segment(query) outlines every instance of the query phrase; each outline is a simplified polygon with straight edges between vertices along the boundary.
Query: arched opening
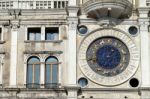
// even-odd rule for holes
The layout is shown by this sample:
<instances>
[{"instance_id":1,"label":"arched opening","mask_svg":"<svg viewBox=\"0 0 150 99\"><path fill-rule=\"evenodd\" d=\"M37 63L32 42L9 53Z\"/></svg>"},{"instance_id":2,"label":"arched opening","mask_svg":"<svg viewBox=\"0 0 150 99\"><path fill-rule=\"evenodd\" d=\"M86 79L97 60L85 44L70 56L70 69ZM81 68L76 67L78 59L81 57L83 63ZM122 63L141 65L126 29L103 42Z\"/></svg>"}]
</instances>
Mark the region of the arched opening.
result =
<instances>
[{"instance_id":1,"label":"arched opening","mask_svg":"<svg viewBox=\"0 0 150 99\"><path fill-rule=\"evenodd\" d=\"M58 63L59 65L58 60L56 57L52 56L51 56L47 58L45 62L45 88L49 88L58 87Z\"/></svg>"},{"instance_id":2,"label":"arched opening","mask_svg":"<svg viewBox=\"0 0 150 99\"><path fill-rule=\"evenodd\" d=\"M27 88L39 88L40 86L40 61L38 57L34 56L33 56L29 58L27 62Z\"/></svg>"}]
</instances>

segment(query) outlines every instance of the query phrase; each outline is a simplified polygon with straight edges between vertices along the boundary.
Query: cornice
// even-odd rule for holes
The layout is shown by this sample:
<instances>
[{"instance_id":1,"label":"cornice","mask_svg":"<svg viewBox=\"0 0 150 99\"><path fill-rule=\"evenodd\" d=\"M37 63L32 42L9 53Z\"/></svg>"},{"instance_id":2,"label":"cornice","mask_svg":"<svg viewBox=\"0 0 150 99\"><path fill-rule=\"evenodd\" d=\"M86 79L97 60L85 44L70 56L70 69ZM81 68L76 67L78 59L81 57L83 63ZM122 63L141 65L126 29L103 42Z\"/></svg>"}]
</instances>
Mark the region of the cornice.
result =
<instances>
[{"instance_id":1,"label":"cornice","mask_svg":"<svg viewBox=\"0 0 150 99\"><path fill-rule=\"evenodd\" d=\"M24 54L62 54L64 52L60 51L25 51Z\"/></svg>"},{"instance_id":2,"label":"cornice","mask_svg":"<svg viewBox=\"0 0 150 99\"><path fill-rule=\"evenodd\" d=\"M119 25L128 25L132 23L132 25L138 25L138 19L127 19L123 20L116 20L117 25L119 22ZM94 19L88 18L86 19L78 19L80 20L80 24L94 25L100 25L98 23L100 22Z\"/></svg>"},{"instance_id":3,"label":"cornice","mask_svg":"<svg viewBox=\"0 0 150 99\"><path fill-rule=\"evenodd\" d=\"M138 9L138 11L149 11L150 9L150 7L140 7L136 9Z\"/></svg>"},{"instance_id":4,"label":"cornice","mask_svg":"<svg viewBox=\"0 0 150 99\"><path fill-rule=\"evenodd\" d=\"M33 20L29 19L24 19L26 20L21 20L20 24L23 25L62 25L67 24L67 20L65 19L31 19Z\"/></svg>"},{"instance_id":5,"label":"cornice","mask_svg":"<svg viewBox=\"0 0 150 99\"><path fill-rule=\"evenodd\" d=\"M15 13L13 12L17 12L14 14L18 14L19 17L20 15L23 16L29 16L44 15L66 15L67 14L66 9L0 9L0 16L7 16L12 15Z\"/></svg>"},{"instance_id":6,"label":"cornice","mask_svg":"<svg viewBox=\"0 0 150 99\"><path fill-rule=\"evenodd\" d=\"M132 92L136 92L144 90L150 91L150 87L145 88L139 87L137 88L81 88L82 91L115 91L113 92L118 91L123 91Z\"/></svg>"}]
</instances>

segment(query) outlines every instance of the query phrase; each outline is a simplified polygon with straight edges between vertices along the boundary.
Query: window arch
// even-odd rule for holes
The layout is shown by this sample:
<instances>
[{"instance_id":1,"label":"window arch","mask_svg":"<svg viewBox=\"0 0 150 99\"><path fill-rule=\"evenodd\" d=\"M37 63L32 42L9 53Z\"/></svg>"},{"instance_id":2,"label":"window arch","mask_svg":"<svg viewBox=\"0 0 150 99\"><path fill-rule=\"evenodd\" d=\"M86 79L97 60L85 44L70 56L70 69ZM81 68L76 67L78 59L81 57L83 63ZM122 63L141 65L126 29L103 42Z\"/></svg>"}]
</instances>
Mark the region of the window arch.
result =
<instances>
[{"instance_id":1,"label":"window arch","mask_svg":"<svg viewBox=\"0 0 150 99\"><path fill-rule=\"evenodd\" d=\"M56 57L52 56L51 56L47 58L45 62L45 87L48 88L57 87L58 85L58 63L59 65L58 60Z\"/></svg>"},{"instance_id":2,"label":"window arch","mask_svg":"<svg viewBox=\"0 0 150 99\"><path fill-rule=\"evenodd\" d=\"M27 62L27 88L39 88L40 86L40 59L38 57L34 56L33 56L29 58Z\"/></svg>"}]
</instances>

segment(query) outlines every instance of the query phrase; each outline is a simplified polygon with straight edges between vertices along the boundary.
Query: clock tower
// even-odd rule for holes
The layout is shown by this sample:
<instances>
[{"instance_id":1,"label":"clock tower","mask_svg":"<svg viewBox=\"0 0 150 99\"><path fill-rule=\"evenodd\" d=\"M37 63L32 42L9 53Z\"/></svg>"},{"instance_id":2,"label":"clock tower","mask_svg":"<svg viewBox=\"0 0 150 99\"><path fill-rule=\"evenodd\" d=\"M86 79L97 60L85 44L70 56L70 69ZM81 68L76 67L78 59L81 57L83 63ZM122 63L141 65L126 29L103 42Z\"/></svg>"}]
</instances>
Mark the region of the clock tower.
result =
<instances>
[{"instance_id":1,"label":"clock tower","mask_svg":"<svg viewBox=\"0 0 150 99\"><path fill-rule=\"evenodd\" d=\"M81 98L88 98L93 97L91 98L114 99L124 99L128 98L133 99L141 99L150 98L149 94L150 80L150 68L149 63L150 59L149 54L150 54L149 45L149 38L150 38L148 30L149 23L148 20L148 13L150 9L147 6L146 0L86 0L80 0L81 9L79 15L79 21L77 29L78 29L77 34L77 80L78 84L81 88L81 95L78 96Z\"/></svg>"},{"instance_id":2,"label":"clock tower","mask_svg":"<svg viewBox=\"0 0 150 99\"><path fill-rule=\"evenodd\" d=\"M150 24L150 0L0 0L0 99L150 99Z\"/></svg>"}]
</instances>

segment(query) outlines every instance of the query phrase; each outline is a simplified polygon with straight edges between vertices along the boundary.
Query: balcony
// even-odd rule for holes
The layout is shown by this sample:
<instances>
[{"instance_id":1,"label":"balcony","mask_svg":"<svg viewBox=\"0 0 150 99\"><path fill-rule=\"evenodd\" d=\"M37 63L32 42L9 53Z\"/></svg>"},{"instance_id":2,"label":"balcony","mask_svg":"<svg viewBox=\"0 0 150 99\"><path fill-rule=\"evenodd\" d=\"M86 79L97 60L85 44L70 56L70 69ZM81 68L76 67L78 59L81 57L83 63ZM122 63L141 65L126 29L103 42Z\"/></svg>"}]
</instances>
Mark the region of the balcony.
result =
<instances>
[{"instance_id":1,"label":"balcony","mask_svg":"<svg viewBox=\"0 0 150 99\"><path fill-rule=\"evenodd\" d=\"M68 0L0 0L0 9L62 9L66 8L66 7L68 4Z\"/></svg>"},{"instance_id":2,"label":"balcony","mask_svg":"<svg viewBox=\"0 0 150 99\"><path fill-rule=\"evenodd\" d=\"M83 8L84 12L88 15L88 17L97 19L109 17L109 18L122 19L129 18L131 16L132 12L132 6L133 8L132 2L131 2L127 0L83 0Z\"/></svg>"}]
</instances>

